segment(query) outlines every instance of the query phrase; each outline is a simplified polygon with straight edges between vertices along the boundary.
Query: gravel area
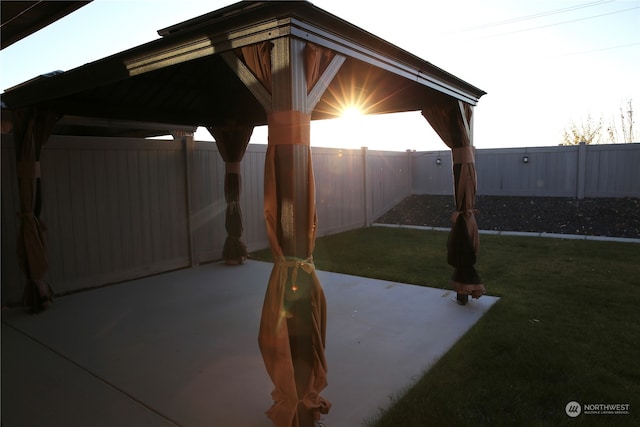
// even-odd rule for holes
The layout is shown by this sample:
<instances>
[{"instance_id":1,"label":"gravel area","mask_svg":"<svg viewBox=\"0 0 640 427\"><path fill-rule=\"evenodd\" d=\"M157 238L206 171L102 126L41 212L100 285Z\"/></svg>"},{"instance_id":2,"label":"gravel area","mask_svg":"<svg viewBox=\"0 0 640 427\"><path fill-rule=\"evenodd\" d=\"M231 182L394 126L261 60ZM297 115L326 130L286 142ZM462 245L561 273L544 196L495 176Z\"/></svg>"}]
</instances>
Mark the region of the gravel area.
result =
<instances>
[{"instance_id":1,"label":"gravel area","mask_svg":"<svg viewBox=\"0 0 640 427\"><path fill-rule=\"evenodd\" d=\"M476 196L477 223L481 230L540 232L632 238L640 238L640 198L606 198L582 199L551 197L520 197ZM405 199L378 219L378 223L442 227L450 227L450 217L455 208L452 196L412 195Z\"/></svg>"}]
</instances>

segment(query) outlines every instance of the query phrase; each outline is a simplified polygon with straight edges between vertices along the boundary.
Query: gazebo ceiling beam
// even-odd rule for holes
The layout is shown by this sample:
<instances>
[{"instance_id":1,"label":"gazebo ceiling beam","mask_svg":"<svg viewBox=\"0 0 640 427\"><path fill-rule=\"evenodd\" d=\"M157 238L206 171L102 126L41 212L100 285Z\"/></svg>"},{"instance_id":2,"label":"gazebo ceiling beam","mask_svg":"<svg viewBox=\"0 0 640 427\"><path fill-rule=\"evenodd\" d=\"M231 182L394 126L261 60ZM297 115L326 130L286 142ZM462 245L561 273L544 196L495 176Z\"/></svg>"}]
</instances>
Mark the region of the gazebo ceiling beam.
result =
<instances>
[{"instance_id":1,"label":"gazebo ceiling beam","mask_svg":"<svg viewBox=\"0 0 640 427\"><path fill-rule=\"evenodd\" d=\"M70 115L65 115L58 121L57 126L64 126L95 127L144 130L155 131L176 131L195 132L196 126L189 125L139 121L123 120L96 117L94 118Z\"/></svg>"},{"instance_id":2,"label":"gazebo ceiling beam","mask_svg":"<svg viewBox=\"0 0 640 427\"><path fill-rule=\"evenodd\" d=\"M107 118L118 120L132 120L146 122L163 122L172 123L190 126L210 126L224 122L223 118L214 118L209 114L202 113L196 110L176 109L169 110L165 108L159 109L149 108L148 105L141 106L135 105L123 106L104 103L90 103L85 100L66 100L62 102L46 103L40 105L51 111L62 111L66 115L100 118ZM251 121L259 120L253 116Z\"/></svg>"}]
</instances>

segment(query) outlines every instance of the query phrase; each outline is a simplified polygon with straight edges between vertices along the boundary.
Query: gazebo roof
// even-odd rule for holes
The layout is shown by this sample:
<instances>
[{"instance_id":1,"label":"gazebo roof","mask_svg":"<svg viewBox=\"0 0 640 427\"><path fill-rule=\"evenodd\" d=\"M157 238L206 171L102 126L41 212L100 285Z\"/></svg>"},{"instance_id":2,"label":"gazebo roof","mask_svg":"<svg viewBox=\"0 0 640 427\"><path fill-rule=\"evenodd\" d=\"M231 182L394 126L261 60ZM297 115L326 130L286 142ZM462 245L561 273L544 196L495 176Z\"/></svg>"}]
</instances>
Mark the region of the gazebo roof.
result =
<instances>
[{"instance_id":1,"label":"gazebo roof","mask_svg":"<svg viewBox=\"0 0 640 427\"><path fill-rule=\"evenodd\" d=\"M458 99L474 106L485 92L445 71L354 25L305 1L289 2L260 1L238 3L158 31L161 38L71 70L42 76L8 89L0 96L5 108L14 109L33 105L66 116L73 116L76 123L82 118L130 122L167 123L179 126L214 126L231 120L248 125L263 125L267 123L267 114L261 104L225 61L221 54L245 46L284 37L292 37L311 42L345 56L346 60L311 113L312 120L337 117L345 105L357 103L368 113L373 114L419 110L443 97Z\"/></svg>"},{"instance_id":2,"label":"gazebo roof","mask_svg":"<svg viewBox=\"0 0 640 427\"><path fill-rule=\"evenodd\" d=\"M1 11L0 16L2 24L0 34L0 47L3 49L24 38L36 32L50 24L64 17L91 2L91 0L85 0L83 1L4 1L0 2Z\"/></svg>"}]
</instances>

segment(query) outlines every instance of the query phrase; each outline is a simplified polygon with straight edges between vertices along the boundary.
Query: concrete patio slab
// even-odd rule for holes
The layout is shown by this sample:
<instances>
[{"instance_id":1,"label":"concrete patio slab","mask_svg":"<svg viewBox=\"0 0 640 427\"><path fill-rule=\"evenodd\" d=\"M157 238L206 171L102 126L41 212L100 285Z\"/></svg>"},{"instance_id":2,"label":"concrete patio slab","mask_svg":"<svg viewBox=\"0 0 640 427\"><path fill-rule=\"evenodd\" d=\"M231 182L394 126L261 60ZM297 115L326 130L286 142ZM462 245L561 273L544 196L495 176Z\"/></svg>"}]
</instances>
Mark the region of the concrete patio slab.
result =
<instances>
[{"instance_id":1,"label":"concrete patio slab","mask_svg":"<svg viewBox=\"0 0 640 427\"><path fill-rule=\"evenodd\" d=\"M271 404L271 383L264 368L257 343L260 312L272 264L252 260L233 268L217 262L58 298L50 310L31 316L18 309L2 310L2 425L8 427L40 425L55 426L168 426L270 427L265 411ZM391 398L406 389L440 357L498 300L487 295L462 307L452 301L453 292L321 271L317 272L326 294L328 311L327 337L328 387L322 394L334 404L325 421L330 426L358 426L389 404Z\"/></svg>"}]
</instances>

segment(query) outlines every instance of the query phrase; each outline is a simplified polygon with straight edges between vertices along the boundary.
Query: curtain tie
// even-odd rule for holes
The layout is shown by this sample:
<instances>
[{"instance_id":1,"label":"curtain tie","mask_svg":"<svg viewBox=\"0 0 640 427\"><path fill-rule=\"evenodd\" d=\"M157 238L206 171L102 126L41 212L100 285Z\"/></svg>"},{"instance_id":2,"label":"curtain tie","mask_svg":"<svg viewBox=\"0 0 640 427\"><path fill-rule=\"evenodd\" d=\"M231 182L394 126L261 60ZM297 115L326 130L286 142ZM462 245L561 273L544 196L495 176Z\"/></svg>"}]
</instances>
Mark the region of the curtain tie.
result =
<instances>
[{"instance_id":1,"label":"curtain tie","mask_svg":"<svg viewBox=\"0 0 640 427\"><path fill-rule=\"evenodd\" d=\"M283 111L273 112L268 114L268 145L291 145L298 144L310 146L310 120L311 116L302 112L293 110Z\"/></svg>"},{"instance_id":2,"label":"curtain tie","mask_svg":"<svg viewBox=\"0 0 640 427\"><path fill-rule=\"evenodd\" d=\"M474 163L474 156L473 147L469 146L462 147L452 148L452 156L454 164L469 163Z\"/></svg>"},{"instance_id":3,"label":"curtain tie","mask_svg":"<svg viewBox=\"0 0 640 427\"><path fill-rule=\"evenodd\" d=\"M225 162L225 173L228 174L234 173L236 174L240 174L241 164L241 162Z\"/></svg>"},{"instance_id":4,"label":"curtain tie","mask_svg":"<svg viewBox=\"0 0 640 427\"><path fill-rule=\"evenodd\" d=\"M282 267L289 268L293 268L291 278L292 285L292 289L294 292L297 291L297 278L299 269L301 269L308 274L312 274L315 269L312 257L306 258L306 260L287 258L276 261L275 264Z\"/></svg>"},{"instance_id":5,"label":"curtain tie","mask_svg":"<svg viewBox=\"0 0 640 427\"><path fill-rule=\"evenodd\" d=\"M454 211L451 218L451 222L454 223L455 223L457 219L460 214L467 215L465 214L474 215L477 213L477 209L469 209L467 210L458 210Z\"/></svg>"}]
</instances>

